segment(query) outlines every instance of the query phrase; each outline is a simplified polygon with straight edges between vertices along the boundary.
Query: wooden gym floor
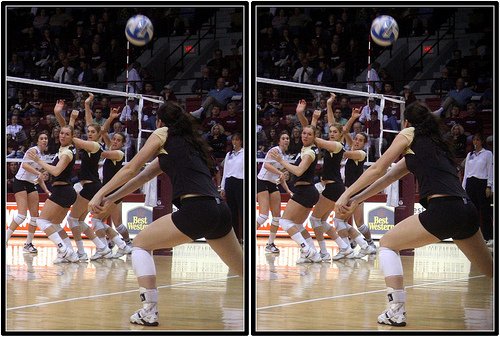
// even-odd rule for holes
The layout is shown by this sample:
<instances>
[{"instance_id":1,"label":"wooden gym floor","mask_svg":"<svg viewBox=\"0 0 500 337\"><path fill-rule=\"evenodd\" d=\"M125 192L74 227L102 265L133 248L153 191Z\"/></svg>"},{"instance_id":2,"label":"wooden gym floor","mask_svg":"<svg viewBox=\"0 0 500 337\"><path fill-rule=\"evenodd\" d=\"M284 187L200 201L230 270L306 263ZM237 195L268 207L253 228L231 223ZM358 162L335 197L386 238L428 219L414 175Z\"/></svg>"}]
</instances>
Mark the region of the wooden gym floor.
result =
<instances>
[{"instance_id":1,"label":"wooden gym floor","mask_svg":"<svg viewBox=\"0 0 500 337\"><path fill-rule=\"evenodd\" d=\"M228 275L228 268L209 247L207 243L191 243L174 248L172 256L154 256L158 276L157 281L159 289L159 313L160 325L156 327L145 327L129 323L129 316L141 307L136 279L132 269L130 256L114 259L80 263L68 263L56 265L52 263L57 253L53 244L47 239L35 239L34 243L39 251L37 255L23 253L24 238L12 238L6 248L6 268L5 272L6 302L6 320L5 324L7 332L32 331L141 331L243 331L245 318L244 285L242 278ZM95 252L95 247L91 241L84 239L86 251L89 257Z\"/></svg>"},{"instance_id":2,"label":"wooden gym floor","mask_svg":"<svg viewBox=\"0 0 500 337\"><path fill-rule=\"evenodd\" d=\"M291 239L277 239L276 244L281 251L279 255L265 253L266 238L259 238L257 242L256 265L255 315L257 332L272 331L295 331L302 334L311 331L380 331L394 330L391 332L428 331L444 331L449 333L453 331L493 331L497 315L495 311L494 282L474 270L466 258L453 243L439 243L415 250L414 256L403 256L404 280L407 292L407 326L398 328L377 324L377 316L386 308L386 294L383 276L379 268L379 262L376 256L366 257L362 259L334 261L330 263L295 264L300 252L296 245ZM333 240L327 240L329 252L333 256L339 251Z\"/></svg>"}]
</instances>

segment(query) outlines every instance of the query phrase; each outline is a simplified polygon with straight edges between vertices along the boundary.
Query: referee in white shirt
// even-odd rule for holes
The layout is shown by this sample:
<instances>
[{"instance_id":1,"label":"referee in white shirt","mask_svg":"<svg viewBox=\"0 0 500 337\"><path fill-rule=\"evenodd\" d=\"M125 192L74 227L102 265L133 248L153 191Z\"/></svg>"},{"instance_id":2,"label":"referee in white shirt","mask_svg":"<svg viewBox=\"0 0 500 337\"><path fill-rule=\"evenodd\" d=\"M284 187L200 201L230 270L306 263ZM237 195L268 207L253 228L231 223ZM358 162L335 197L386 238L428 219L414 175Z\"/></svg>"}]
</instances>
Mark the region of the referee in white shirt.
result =
<instances>
[{"instance_id":1,"label":"referee in white shirt","mask_svg":"<svg viewBox=\"0 0 500 337\"><path fill-rule=\"evenodd\" d=\"M492 213L489 205L493 190L493 169L494 165L492 152L482 147L485 141L483 134L477 133L472 138L474 150L467 154L465 161L464 177L462 185L468 195L478 210L480 215L480 225L482 233L486 241L493 239L492 222Z\"/></svg>"},{"instance_id":2,"label":"referee in white shirt","mask_svg":"<svg viewBox=\"0 0 500 337\"><path fill-rule=\"evenodd\" d=\"M231 138L233 149L226 154L224 162L223 175L221 185L221 196L226 199L226 201L231 211L233 228L240 243L243 243L243 192L244 170L245 165L244 160L244 153L242 137L241 133L234 133Z\"/></svg>"}]
</instances>

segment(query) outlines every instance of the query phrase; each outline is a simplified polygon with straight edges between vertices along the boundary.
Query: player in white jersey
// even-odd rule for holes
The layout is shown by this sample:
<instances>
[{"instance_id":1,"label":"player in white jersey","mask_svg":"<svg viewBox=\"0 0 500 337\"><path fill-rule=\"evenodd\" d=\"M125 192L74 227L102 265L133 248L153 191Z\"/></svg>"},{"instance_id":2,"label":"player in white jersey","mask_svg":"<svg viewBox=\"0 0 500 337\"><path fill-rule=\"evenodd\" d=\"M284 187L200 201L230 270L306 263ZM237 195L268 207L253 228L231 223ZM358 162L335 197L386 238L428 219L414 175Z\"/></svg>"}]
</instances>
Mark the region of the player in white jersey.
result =
<instances>
[{"instance_id":1,"label":"player in white jersey","mask_svg":"<svg viewBox=\"0 0 500 337\"><path fill-rule=\"evenodd\" d=\"M13 188L15 198L18 210L6 232L6 243L8 241L15 230L23 223L27 216L28 209L30 213L30 222L28 228L28 234L24 248L24 252L31 253L37 254L37 250L32 243L37 226L36 221L39 215L39 197L36 185L38 183L49 196L50 192L47 188L42 178L42 170L41 166L34 162L28 162L25 154L22 163L14 179ZM36 152L38 156L42 157L47 148L48 142L48 136L47 132L43 131L37 135L37 145L29 149Z\"/></svg>"},{"instance_id":2,"label":"player in white jersey","mask_svg":"<svg viewBox=\"0 0 500 337\"><path fill-rule=\"evenodd\" d=\"M272 220L268 242L265 249L267 253L279 253L279 249L275 246L274 242L279 226L279 222L281 214L280 206L281 202L281 195L277 184L281 184L287 193L291 196L293 195L286 182L286 172L283 166L277 162L272 162L266 154L265 160L267 161L262 165L257 177L257 200L259 204L259 215L257 218L257 228L266 222L268 218L269 210L271 210L272 216ZM290 139L286 130L280 133L279 144L270 150L275 150L284 158L289 145Z\"/></svg>"}]
</instances>

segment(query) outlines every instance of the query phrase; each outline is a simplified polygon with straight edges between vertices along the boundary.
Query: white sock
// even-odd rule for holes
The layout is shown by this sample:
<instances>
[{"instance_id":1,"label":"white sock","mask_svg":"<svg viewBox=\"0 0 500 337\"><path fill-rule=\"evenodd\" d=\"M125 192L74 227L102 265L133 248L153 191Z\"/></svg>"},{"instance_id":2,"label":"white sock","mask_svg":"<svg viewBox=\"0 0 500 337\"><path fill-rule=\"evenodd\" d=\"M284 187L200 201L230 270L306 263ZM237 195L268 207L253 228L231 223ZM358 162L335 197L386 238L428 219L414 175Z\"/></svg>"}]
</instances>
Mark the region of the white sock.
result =
<instances>
[{"instance_id":1,"label":"white sock","mask_svg":"<svg viewBox=\"0 0 500 337\"><path fill-rule=\"evenodd\" d=\"M108 246L102 242L100 238L96 236L94 239L92 239L93 242L98 249L103 249Z\"/></svg>"},{"instance_id":2,"label":"white sock","mask_svg":"<svg viewBox=\"0 0 500 337\"><path fill-rule=\"evenodd\" d=\"M145 309L150 309L151 307L156 305L158 301L158 292L157 288L149 289L143 288L145 287L141 287L139 288L140 296L141 300Z\"/></svg>"},{"instance_id":3,"label":"white sock","mask_svg":"<svg viewBox=\"0 0 500 337\"><path fill-rule=\"evenodd\" d=\"M8 241L13 233L13 232L9 227L6 231L6 242L8 242Z\"/></svg>"},{"instance_id":4,"label":"white sock","mask_svg":"<svg viewBox=\"0 0 500 337\"><path fill-rule=\"evenodd\" d=\"M112 239L113 242L121 249L125 248L126 244L121 238L119 235L115 235Z\"/></svg>"},{"instance_id":5,"label":"white sock","mask_svg":"<svg viewBox=\"0 0 500 337\"><path fill-rule=\"evenodd\" d=\"M320 248L320 252L324 254L328 252L326 246L326 240L318 240L318 243Z\"/></svg>"},{"instance_id":6,"label":"white sock","mask_svg":"<svg viewBox=\"0 0 500 337\"><path fill-rule=\"evenodd\" d=\"M71 241L69 237L65 237L67 238L63 239L64 244L72 251L74 251Z\"/></svg>"},{"instance_id":7,"label":"white sock","mask_svg":"<svg viewBox=\"0 0 500 337\"><path fill-rule=\"evenodd\" d=\"M119 234L123 237L128 233L128 230L126 226L122 224L119 224L121 225L115 226L115 227Z\"/></svg>"},{"instance_id":8,"label":"white sock","mask_svg":"<svg viewBox=\"0 0 500 337\"><path fill-rule=\"evenodd\" d=\"M347 237L342 237L342 239L346 244L350 246L349 238Z\"/></svg>"},{"instance_id":9,"label":"white sock","mask_svg":"<svg viewBox=\"0 0 500 337\"><path fill-rule=\"evenodd\" d=\"M302 248L306 247L307 245L306 241L300 232L299 232L295 234L290 237Z\"/></svg>"},{"instance_id":10,"label":"white sock","mask_svg":"<svg viewBox=\"0 0 500 337\"><path fill-rule=\"evenodd\" d=\"M79 254L81 254L85 253L84 247L83 240L75 240L75 241L77 248Z\"/></svg>"},{"instance_id":11,"label":"white sock","mask_svg":"<svg viewBox=\"0 0 500 337\"><path fill-rule=\"evenodd\" d=\"M274 243L274 242L276 238L277 233L276 233L272 231L270 231L268 239L268 244L270 244Z\"/></svg>"},{"instance_id":12,"label":"white sock","mask_svg":"<svg viewBox=\"0 0 500 337\"><path fill-rule=\"evenodd\" d=\"M26 242L26 244L31 244L33 241L35 233L32 233L28 231Z\"/></svg>"},{"instance_id":13,"label":"white sock","mask_svg":"<svg viewBox=\"0 0 500 337\"><path fill-rule=\"evenodd\" d=\"M307 244L311 247L315 249L315 247L314 240L310 237L309 236L306 240Z\"/></svg>"},{"instance_id":14,"label":"white sock","mask_svg":"<svg viewBox=\"0 0 500 337\"><path fill-rule=\"evenodd\" d=\"M98 238L101 240L103 244L107 246L108 244L108 242L105 236L103 237Z\"/></svg>"},{"instance_id":15,"label":"white sock","mask_svg":"<svg viewBox=\"0 0 500 337\"><path fill-rule=\"evenodd\" d=\"M346 249L349 247L351 247L342 239L344 238L339 237L338 236L336 240L335 238L335 241L341 250L345 250Z\"/></svg>"},{"instance_id":16,"label":"white sock","mask_svg":"<svg viewBox=\"0 0 500 337\"><path fill-rule=\"evenodd\" d=\"M361 234L357 236L354 239L357 244L360 245L361 248L364 249L368 246L367 242L366 242Z\"/></svg>"},{"instance_id":17,"label":"white sock","mask_svg":"<svg viewBox=\"0 0 500 337\"><path fill-rule=\"evenodd\" d=\"M67 245L65 245L65 244L58 233L59 232L56 232L52 234L47 237L57 246L55 247L61 248Z\"/></svg>"}]
</instances>

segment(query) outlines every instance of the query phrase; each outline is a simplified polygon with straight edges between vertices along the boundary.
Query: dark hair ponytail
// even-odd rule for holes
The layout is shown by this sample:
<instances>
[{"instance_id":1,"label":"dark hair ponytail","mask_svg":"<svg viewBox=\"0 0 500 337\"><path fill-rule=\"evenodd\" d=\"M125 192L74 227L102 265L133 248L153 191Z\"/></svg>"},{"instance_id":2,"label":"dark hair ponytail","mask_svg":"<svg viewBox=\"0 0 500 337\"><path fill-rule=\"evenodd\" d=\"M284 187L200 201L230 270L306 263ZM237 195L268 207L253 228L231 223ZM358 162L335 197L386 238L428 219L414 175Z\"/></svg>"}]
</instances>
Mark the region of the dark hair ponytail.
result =
<instances>
[{"instance_id":1,"label":"dark hair ponytail","mask_svg":"<svg viewBox=\"0 0 500 337\"><path fill-rule=\"evenodd\" d=\"M434 116L428 107L422 103L417 101L412 103L405 108L404 115L405 119L415 128L415 138L424 136L429 138L444 151L452 161L454 159L454 155L451 149L451 144L443 139L441 131L441 120Z\"/></svg>"},{"instance_id":2,"label":"dark hair ponytail","mask_svg":"<svg viewBox=\"0 0 500 337\"><path fill-rule=\"evenodd\" d=\"M190 114L185 113L182 107L174 102L168 101L162 105L161 105L157 113L157 117L161 120L168 129L168 134L174 136L180 136L197 151L198 151L209 168L210 170L214 164L211 158L209 147L207 143L203 140L198 132L196 121Z\"/></svg>"}]
</instances>

